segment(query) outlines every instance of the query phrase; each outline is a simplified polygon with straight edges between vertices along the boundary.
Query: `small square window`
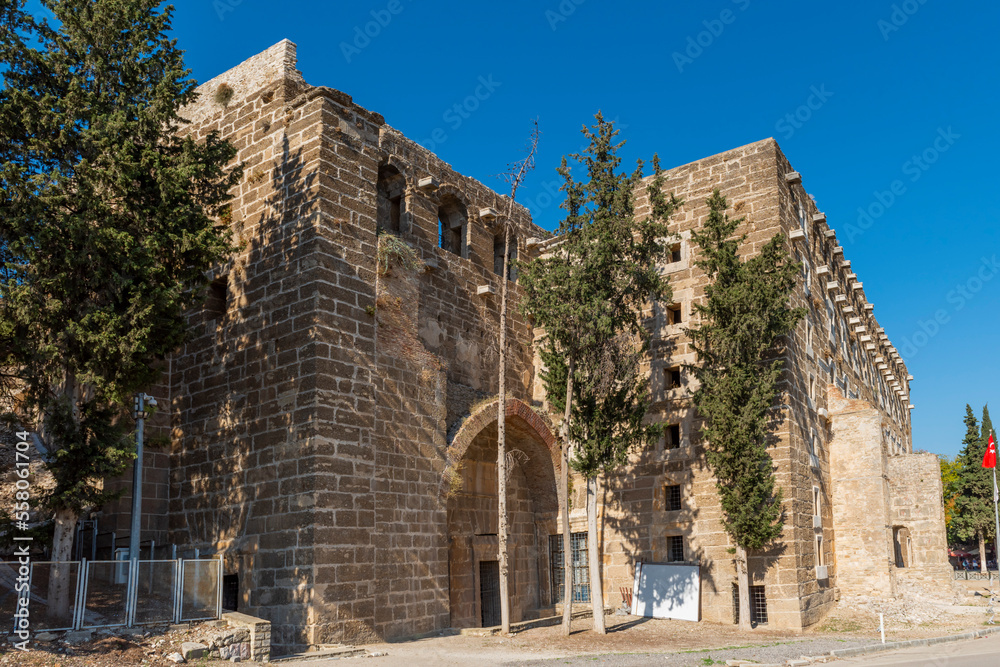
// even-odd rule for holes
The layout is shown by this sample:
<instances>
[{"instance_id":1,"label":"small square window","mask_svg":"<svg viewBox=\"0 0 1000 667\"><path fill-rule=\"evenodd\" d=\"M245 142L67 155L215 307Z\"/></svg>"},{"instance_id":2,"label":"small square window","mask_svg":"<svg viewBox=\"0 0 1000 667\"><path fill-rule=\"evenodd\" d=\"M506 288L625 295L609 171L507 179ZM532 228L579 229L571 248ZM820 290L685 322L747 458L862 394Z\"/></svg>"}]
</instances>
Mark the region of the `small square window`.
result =
<instances>
[{"instance_id":1,"label":"small square window","mask_svg":"<svg viewBox=\"0 0 1000 667\"><path fill-rule=\"evenodd\" d=\"M679 448L681 445L680 428L680 424L669 424L665 430L665 448L669 450Z\"/></svg>"},{"instance_id":2,"label":"small square window","mask_svg":"<svg viewBox=\"0 0 1000 667\"><path fill-rule=\"evenodd\" d=\"M683 320L682 317L681 304L673 304L667 307L667 316L668 324L672 325L681 324Z\"/></svg>"},{"instance_id":3,"label":"small square window","mask_svg":"<svg viewBox=\"0 0 1000 667\"><path fill-rule=\"evenodd\" d=\"M665 389L670 390L679 388L682 386L681 371L680 367L672 367L665 370Z\"/></svg>"},{"instance_id":4,"label":"small square window","mask_svg":"<svg viewBox=\"0 0 1000 667\"><path fill-rule=\"evenodd\" d=\"M668 549L667 562L684 562L684 551L683 536L670 536L667 538L668 544Z\"/></svg>"},{"instance_id":5,"label":"small square window","mask_svg":"<svg viewBox=\"0 0 1000 667\"><path fill-rule=\"evenodd\" d=\"M669 485L665 487L665 503L666 511L676 511L682 509L681 493L681 489L680 485Z\"/></svg>"},{"instance_id":6,"label":"small square window","mask_svg":"<svg viewBox=\"0 0 1000 667\"><path fill-rule=\"evenodd\" d=\"M681 261L681 243L674 243L670 248L669 263L677 263Z\"/></svg>"}]
</instances>

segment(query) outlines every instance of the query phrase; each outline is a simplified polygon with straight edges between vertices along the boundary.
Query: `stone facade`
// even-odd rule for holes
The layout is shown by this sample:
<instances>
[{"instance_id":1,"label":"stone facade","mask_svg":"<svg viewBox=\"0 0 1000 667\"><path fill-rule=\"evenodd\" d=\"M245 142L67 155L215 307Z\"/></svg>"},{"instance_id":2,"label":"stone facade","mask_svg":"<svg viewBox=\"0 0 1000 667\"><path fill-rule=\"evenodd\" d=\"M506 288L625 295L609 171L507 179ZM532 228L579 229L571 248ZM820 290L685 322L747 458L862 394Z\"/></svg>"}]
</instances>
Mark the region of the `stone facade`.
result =
<instances>
[{"instance_id":1,"label":"stone facade","mask_svg":"<svg viewBox=\"0 0 1000 667\"><path fill-rule=\"evenodd\" d=\"M201 98L185 112L191 137L218 131L236 144L246 175L224 217L240 250L216 271L206 306L191 316L196 333L169 361L166 383L154 392L169 407L160 416L171 444L146 456L147 481L170 484L147 498L149 538L224 558L226 574L239 576L239 611L269 620L274 650L285 652L323 644L397 638L483 623L490 616L489 573L496 556L496 434L499 288L496 212L507 210L507 199L450 167L335 89L308 86L295 68L295 46L285 41L201 86ZM882 333L834 238L773 140L765 140L671 170L665 186L686 201L670 224L679 242L677 261L667 264L680 314L659 305L649 313L655 335L649 367L655 396L651 417L679 427L665 441L606 482L604 524L605 599L614 604L620 586L630 585L635 561L667 561L669 537L683 537L684 560L702 564L702 617L731 623L733 567L689 398L692 385L670 370L695 358L683 331L706 280L693 263L690 234L707 216L706 198L716 186L727 195L737 214L746 215L747 253L754 253L776 233L783 232L806 267L793 303L809 307L809 317L789 339L780 418L772 453L786 500L786 528L780 545L752 560L753 583L765 586L770 624L798 629L818 621L842 591L859 585L840 564L854 561L873 580L892 580L890 524L909 529L911 570L936 563L935 550L943 540L943 518L933 509L940 490L925 459L911 456L906 370ZM517 621L554 610L550 537L561 530L557 517L558 444L541 399L531 325L512 307L505 415L513 465L510 477L512 610ZM544 252L547 233L533 225L525 208L512 207L518 257ZM100 525L127 524L127 499L105 510ZM571 529L584 531L582 483L575 483ZM666 486L680 486L681 508L667 507ZM860 498L874 506L856 522ZM818 578L817 544L828 576ZM228 101L214 94L224 85L232 90ZM407 262L407 246L422 263ZM520 289L509 280L515 304Z\"/></svg>"}]
</instances>

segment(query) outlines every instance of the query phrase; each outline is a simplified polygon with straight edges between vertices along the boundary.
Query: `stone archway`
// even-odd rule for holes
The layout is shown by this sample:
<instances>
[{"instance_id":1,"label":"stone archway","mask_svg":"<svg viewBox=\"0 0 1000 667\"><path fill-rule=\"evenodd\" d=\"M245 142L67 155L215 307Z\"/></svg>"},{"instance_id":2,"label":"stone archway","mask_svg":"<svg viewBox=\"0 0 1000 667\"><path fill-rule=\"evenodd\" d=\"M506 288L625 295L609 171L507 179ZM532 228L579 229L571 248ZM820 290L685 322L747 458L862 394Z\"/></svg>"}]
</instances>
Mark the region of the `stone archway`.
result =
<instances>
[{"instance_id":1,"label":"stone archway","mask_svg":"<svg viewBox=\"0 0 1000 667\"><path fill-rule=\"evenodd\" d=\"M442 483L442 493L446 497L449 555L449 596L452 627L477 627L483 625L483 591L491 564L497 560L497 497L496 454L498 401L492 401L469 417L455 435L448 451L449 471ZM521 400L508 399L505 410L508 449L515 459L508 480L510 590L512 621L523 620L550 606L548 554L548 536L555 533L558 505L556 481L559 458L556 438L545 421Z\"/></svg>"}]
</instances>

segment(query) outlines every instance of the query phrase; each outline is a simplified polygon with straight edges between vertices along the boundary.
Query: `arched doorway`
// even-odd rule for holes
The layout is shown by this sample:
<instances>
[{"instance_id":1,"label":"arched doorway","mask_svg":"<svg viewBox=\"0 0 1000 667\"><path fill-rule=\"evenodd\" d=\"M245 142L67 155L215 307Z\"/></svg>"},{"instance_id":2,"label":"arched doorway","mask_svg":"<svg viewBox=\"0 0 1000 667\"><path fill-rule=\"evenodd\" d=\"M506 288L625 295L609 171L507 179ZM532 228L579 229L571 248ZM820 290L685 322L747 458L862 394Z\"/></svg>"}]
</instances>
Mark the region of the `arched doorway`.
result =
<instances>
[{"instance_id":1,"label":"arched doorway","mask_svg":"<svg viewBox=\"0 0 1000 667\"><path fill-rule=\"evenodd\" d=\"M449 596L452 627L475 627L499 624L493 603L498 600L494 581L498 556L497 449L497 400L484 406L466 420L455 436L449 449L450 473L446 481L449 558ZM555 533L558 506L556 480L558 445L550 428L526 403L510 398L505 409L508 459L511 463L508 477L509 555L509 584L512 622L531 618L551 602L548 560L548 535Z\"/></svg>"}]
</instances>

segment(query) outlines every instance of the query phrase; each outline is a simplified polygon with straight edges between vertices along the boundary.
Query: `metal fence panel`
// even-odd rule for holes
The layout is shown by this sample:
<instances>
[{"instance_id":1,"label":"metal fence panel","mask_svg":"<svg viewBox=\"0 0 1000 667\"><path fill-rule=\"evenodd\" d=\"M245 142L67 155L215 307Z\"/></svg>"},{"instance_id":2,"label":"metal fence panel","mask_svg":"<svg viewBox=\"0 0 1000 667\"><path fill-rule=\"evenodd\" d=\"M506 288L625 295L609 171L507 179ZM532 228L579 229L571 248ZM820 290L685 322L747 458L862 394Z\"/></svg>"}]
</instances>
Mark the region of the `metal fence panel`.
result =
<instances>
[{"instance_id":1,"label":"metal fence panel","mask_svg":"<svg viewBox=\"0 0 1000 667\"><path fill-rule=\"evenodd\" d=\"M29 623L32 630L72 630L78 603L79 562L33 562L27 571ZM18 598L22 595L17 589L21 566L20 562L0 562L0 628L13 629ZM50 596L59 602L50 604Z\"/></svg>"},{"instance_id":2,"label":"metal fence panel","mask_svg":"<svg viewBox=\"0 0 1000 667\"><path fill-rule=\"evenodd\" d=\"M174 621L174 596L176 587L177 565L176 561L163 560L159 561L139 561L135 618L135 624L170 623Z\"/></svg>"},{"instance_id":3,"label":"metal fence panel","mask_svg":"<svg viewBox=\"0 0 1000 667\"><path fill-rule=\"evenodd\" d=\"M94 628L127 625L127 589L129 570L131 565L130 561L96 561L87 563L82 628Z\"/></svg>"},{"instance_id":4,"label":"metal fence panel","mask_svg":"<svg viewBox=\"0 0 1000 667\"><path fill-rule=\"evenodd\" d=\"M221 594L221 561L217 559L181 561L181 601L180 618L181 622L215 619L219 617Z\"/></svg>"},{"instance_id":5,"label":"metal fence panel","mask_svg":"<svg viewBox=\"0 0 1000 667\"><path fill-rule=\"evenodd\" d=\"M80 562L33 562L31 567L30 590L31 595L29 607L32 630L48 630L52 631L72 629L78 603L77 598L80 568Z\"/></svg>"},{"instance_id":6,"label":"metal fence panel","mask_svg":"<svg viewBox=\"0 0 1000 667\"><path fill-rule=\"evenodd\" d=\"M15 562L1 562L0 567L0 631L5 633L14 628L14 614L16 610L18 596L16 591L19 563Z\"/></svg>"},{"instance_id":7,"label":"metal fence panel","mask_svg":"<svg viewBox=\"0 0 1000 667\"><path fill-rule=\"evenodd\" d=\"M222 563L220 559L138 561L134 589L129 590L131 562L127 560L97 561L33 562L28 573L30 626L33 631L126 626L131 611L135 625L212 620L220 618L222 589L221 583ZM0 634L14 628L14 616L19 595L17 591L20 563L0 561ZM50 602L50 598L62 600L58 604Z\"/></svg>"}]
</instances>

